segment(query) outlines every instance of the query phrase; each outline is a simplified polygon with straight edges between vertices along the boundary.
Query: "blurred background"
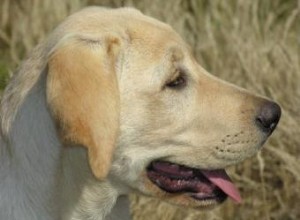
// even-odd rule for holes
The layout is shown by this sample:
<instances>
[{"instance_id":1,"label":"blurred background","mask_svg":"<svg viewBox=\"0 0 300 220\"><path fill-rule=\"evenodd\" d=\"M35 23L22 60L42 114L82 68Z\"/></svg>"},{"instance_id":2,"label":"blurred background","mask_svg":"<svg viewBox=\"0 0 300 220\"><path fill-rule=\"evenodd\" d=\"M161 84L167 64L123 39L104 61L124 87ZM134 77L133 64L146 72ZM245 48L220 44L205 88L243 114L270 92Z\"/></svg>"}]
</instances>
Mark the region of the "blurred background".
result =
<instances>
[{"instance_id":1,"label":"blurred background","mask_svg":"<svg viewBox=\"0 0 300 220\"><path fill-rule=\"evenodd\" d=\"M57 24L70 14L87 5L96 5L111 7L131 6L139 9L144 13L170 24L190 45L194 50L195 55L202 66L215 75L257 93L262 94L275 100L280 103L283 109L283 116L278 128L260 153L255 157L229 170L230 174L241 191L243 199L243 205L236 205L229 201L217 209L210 211L200 211L184 209L172 206L154 199L131 195L131 206L134 220L156 220L160 219L169 220L197 220L201 219L210 220L247 220L251 219L282 220L300 220L300 214L300 41L300 0L125 0L0 0L0 91L2 92L7 82L17 67L35 45L46 37Z\"/></svg>"}]
</instances>

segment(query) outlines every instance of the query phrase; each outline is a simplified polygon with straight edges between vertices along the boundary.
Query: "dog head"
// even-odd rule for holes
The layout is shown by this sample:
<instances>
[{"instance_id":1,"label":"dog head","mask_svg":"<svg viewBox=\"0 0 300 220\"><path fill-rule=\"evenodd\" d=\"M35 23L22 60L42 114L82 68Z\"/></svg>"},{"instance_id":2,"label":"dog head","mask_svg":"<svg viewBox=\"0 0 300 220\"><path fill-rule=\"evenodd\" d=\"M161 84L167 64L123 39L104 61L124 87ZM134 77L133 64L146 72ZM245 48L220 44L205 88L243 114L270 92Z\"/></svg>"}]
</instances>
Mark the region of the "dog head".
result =
<instances>
[{"instance_id":1,"label":"dog head","mask_svg":"<svg viewBox=\"0 0 300 220\"><path fill-rule=\"evenodd\" d=\"M58 125L61 138L64 142L82 145L88 149L89 160L92 171L100 179L112 177L140 193L161 198L176 204L197 207L205 207L215 205L223 201L227 195L239 202L239 195L223 169L228 166L233 165L255 154L274 130L280 118L280 109L278 105L268 100L222 81L206 72L196 61L189 48L175 31L167 25L131 9L108 10L104 9L90 8L71 16L57 31L62 37L49 55L47 87L47 94L49 106Z\"/></svg>"}]
</instances>

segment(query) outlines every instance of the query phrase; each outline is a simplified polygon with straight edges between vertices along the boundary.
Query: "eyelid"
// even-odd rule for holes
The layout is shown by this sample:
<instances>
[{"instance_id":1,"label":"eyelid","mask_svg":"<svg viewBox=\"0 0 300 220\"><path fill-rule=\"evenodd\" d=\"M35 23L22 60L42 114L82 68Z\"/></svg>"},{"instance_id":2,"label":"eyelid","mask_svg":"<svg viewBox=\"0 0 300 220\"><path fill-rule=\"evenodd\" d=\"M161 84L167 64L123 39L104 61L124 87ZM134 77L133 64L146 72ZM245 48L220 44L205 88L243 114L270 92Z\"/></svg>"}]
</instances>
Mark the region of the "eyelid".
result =
<instances>
[{"instance_id":1,"label":"eyelid","mask_svg":"<svg viewBox=\"0 0 300 220\"><path fill-rule=\"evenodd\" d=\"M185 87L187 82L187 76L185 70L181 68L177 68L176 70L176 74L173 74L171 79L170 79L166 82L164 87L166 88L175 89L181 89Z\"/></svg>"}]
</instances>

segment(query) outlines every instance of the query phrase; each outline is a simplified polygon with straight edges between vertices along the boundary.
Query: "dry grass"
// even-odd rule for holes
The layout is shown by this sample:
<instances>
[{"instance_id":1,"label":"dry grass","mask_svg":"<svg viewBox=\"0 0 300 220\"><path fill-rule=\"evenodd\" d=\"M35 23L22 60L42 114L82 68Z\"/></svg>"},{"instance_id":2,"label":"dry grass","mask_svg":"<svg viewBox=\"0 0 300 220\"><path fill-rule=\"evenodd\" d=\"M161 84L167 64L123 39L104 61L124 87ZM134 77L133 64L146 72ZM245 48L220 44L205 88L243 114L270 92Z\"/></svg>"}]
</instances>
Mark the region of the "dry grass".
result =
<instances>
[{"instance_id":1,"label":"dry grass","mask_svg":"<svg viewBox=\"0 0 300 220\"><path fill-rule=\"evenodd\" d=\"M285 220L300 219L300 159L300 50L299 21L300 1L294 0L183 0L154 0L150 1L142 0L72 0L58 1L46 0L42 1L36 0L2 0L0 4L0 87L4 85L9 74L38 41L44 38L65 16L87 4L94 4L117 7L127 5L135 6L147 14L171 24L192 46L200 63L213 74L246 88L277 100L283 108L283 116L279 127L265 147L256 157L230 170L237 184L241 189L244 200L243 205L237 206L229 202L214 211L202 212L177 208L153 199L132 196L132 209L135 219L184 219L188 220L197 219L215 220L220 219L272 219Z\"/></svg>"}]
</instances>

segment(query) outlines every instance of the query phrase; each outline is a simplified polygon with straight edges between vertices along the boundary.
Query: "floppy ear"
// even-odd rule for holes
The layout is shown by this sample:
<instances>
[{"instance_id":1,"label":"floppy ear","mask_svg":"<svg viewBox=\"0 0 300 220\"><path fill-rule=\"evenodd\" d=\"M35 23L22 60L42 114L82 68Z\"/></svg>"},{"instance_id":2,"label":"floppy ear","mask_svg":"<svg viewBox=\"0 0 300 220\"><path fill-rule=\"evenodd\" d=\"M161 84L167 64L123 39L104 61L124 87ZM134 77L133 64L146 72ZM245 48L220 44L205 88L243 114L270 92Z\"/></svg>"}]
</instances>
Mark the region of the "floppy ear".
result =
<instances>
[{"instance_id":1,"label":"floppy ear","mask_svg":"<svg viewBox=\"0 0 300 220\"><path fill-rule=\"evenodd\" d=\"M64 38L51 53L48 64L47 87L47 98L49 106L58 126L59 134L65 144L78 144L87 147L90 166L95 176L102 179L107 176L110 166L119 127L119 95L115 65L116 57L120 46L120 42L118 38L113 36L107 37L95 38L88 36L75 36L77 35Z\"/></svg>"}]
</instances>

